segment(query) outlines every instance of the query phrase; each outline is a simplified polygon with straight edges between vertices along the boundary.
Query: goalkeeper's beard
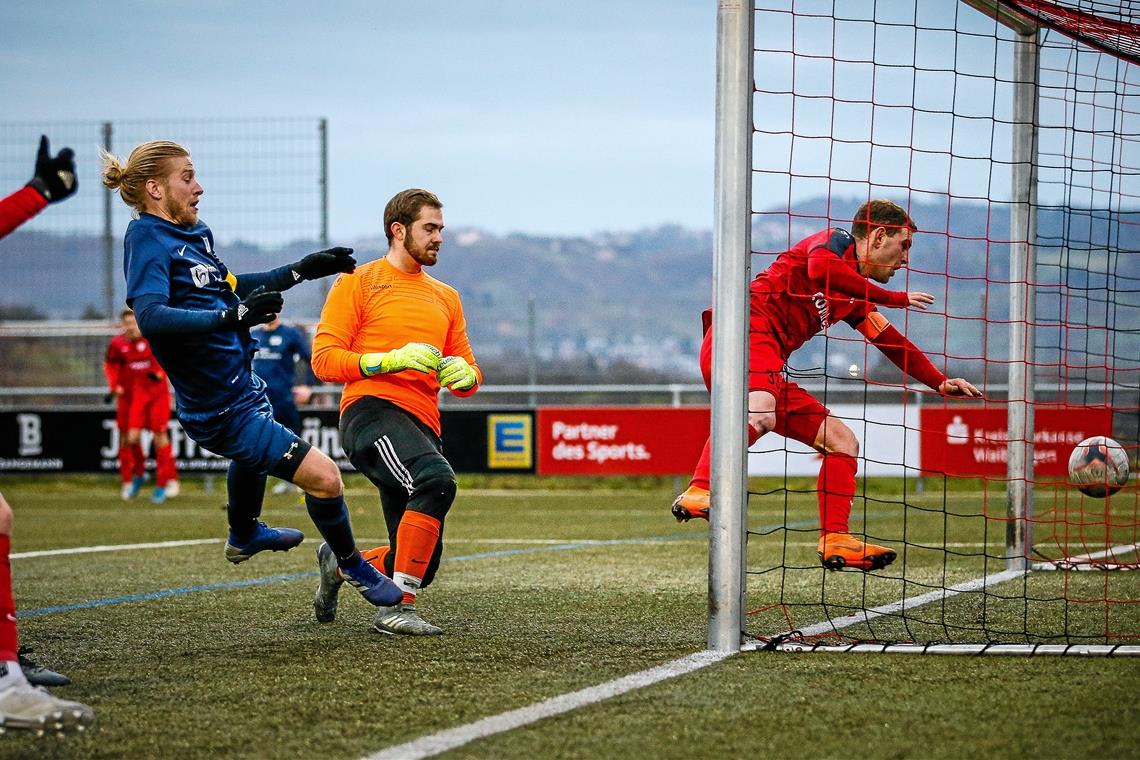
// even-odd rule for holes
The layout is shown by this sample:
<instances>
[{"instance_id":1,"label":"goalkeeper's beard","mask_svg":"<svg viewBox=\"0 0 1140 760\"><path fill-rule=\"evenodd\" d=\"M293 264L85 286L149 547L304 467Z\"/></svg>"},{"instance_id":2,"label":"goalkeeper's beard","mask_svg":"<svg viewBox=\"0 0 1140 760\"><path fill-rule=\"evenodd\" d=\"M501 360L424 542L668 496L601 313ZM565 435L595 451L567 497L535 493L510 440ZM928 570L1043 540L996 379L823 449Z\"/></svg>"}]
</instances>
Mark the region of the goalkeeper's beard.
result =
<instances>
[{"instance_id":1,"label":"goalkeeper's beard","mask_svg":"<svg viewBox=\"0 0 1140 760\"><path fill-rule=\"evenodd\" d=\"M410 237L405 240L405 250L412 259L422 266L432 266L438 261L438 247L433 248L429 248L425 246L418 246Z\"/></svg>"}]
</instances>

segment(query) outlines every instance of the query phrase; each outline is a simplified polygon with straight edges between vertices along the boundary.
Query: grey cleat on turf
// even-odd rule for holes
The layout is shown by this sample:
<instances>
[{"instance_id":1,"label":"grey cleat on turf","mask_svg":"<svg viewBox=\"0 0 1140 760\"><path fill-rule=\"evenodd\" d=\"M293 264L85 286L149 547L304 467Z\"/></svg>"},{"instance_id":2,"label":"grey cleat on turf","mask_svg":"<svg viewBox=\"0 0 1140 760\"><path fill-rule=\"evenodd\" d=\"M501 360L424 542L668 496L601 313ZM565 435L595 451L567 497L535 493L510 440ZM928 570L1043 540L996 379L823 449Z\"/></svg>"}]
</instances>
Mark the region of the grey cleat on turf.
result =
<instances>
[{"instance_id":1,"label":"grey cleat on turf","mask_svg":"<svg viewBox=\"0 0 1140 760\"><path fill-rule=\"evenodd\" d=\"M26 656L34 651L31 647L20 646L18 653L18 662L28 682L36 686L65 686L71 684L71 679L66 676L51 670L36 663Z\"/></svg>"},{"instance_id":2,"label":"grey cleat on turf","mask_svg":"<svg viewBox=\"0 0 1140 760\"><path fill-rule=\"evenodd\" d=\"M416 611L414 604L404 604L379 608L373 622L373 629L380 633L419 636L428 636L439 635L443 633L442 629L422 619Z\"/></svg>"},{"instance_id":3,"label":"grey cleat on turf","mask_svg":"<svg viewBox=\"0 0 1140 760\"><path fill-rule=\"evenodd\" d=\"M39 736L49 733L62 733L83 732L95 722L95 714L91 708L83 704L54 697L43 688L21 683L0 691L0 733L10 730L30 731Z\"/></svg>"},{"instance_id":4,"label":"grey cleat on turf","mask_svg":"<svg viewBox=\"0 0 1140 760\"><path fill-rule=\"evenodd\" d=\"M338 572L338 564L334 553L327 543L321 543L317 550L320 581L314 599L314 610L317 621L321 623L333 622L336 616L338 603L338 592L344 581Z\"/></svg>"}]
</instances>

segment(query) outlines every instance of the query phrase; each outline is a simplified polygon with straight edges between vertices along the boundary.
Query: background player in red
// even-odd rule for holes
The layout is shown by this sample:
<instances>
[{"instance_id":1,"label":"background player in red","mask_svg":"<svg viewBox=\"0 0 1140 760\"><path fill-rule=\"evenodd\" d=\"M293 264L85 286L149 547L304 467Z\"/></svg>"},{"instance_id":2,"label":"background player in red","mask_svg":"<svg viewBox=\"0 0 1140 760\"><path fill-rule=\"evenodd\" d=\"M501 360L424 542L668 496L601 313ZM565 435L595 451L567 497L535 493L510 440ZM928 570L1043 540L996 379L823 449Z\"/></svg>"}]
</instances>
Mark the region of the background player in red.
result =
<instances>
[{"instance_id":1,"label":"background player in red","mask_svg":"<svg viewBox=\"0 0 1140 760\"><path fill-rule=\"evenodd\" d=\"M133 316L133 311L128 309L121 312L122 332L111 339L104 360L104 371L110 390L110 395L116 405L116 424L119 434L119 469L121 481L121 495L123 500L129 500L138 494L145 477L145 454L138 439L133 445L128 445L130 396L129 387L130 376L124 370L132 339L127 334L126 322L128 313Z\"/></svg>"},{"instance_id":2,"label":"background player in red","mask_svg":"<svg viewBox=\"0 0 1140 760\"><path fill-rule=\"evenodd\" d=\"M107 352L104 367L113 394L117 399L117 421L120 434L120 473L122 481L122 499L127 500L137 495L142 484L145 467L145 452L141 444L142 430L153 432L153 449L156 462L156 487L151 501L162 504L167 498L177 496L180 490L168 429L171 412L171 397L166 375L153 356L149 344L140 332L133 310L126 309L121 314L123 333L113 338Z\"/></svg>"},{"instance_id":3,"label":"background player in red","mask_svg":"<svg viewBox=\"0 0 1140 760\"><path fill-rule=\"evenodd\" d=\"M822 565L829 569L854 568L866 571L885 567L897 557L892 549L863 542L850 534L848 520L855 493L859 443L851 429L800 386L786 379L783 368L790 354L815 335L841 319L851 325L903 371L945 396L980 398L980 390L962 378L949 379L878 311L876 306L926 309L934 300L930 293L885 290L869 280L886 283L907 264L916 226L904 209L889 200L870 200L857 209L850 232L832 227L806 238L780 256L751 282L750 294L748 401L749 444L771 430L811 446L824 455L817 483L821 533L817 551ZM671 511L678 521L709 517L710 444L707 440L688 489L674 500ZM701 348L700 363L706 386L711 387L712 330L707 328Z\"/></svg>"},{"instance_id":4,"label":"background player in red","mask_svg":"<svg viewBox=\"0 0 1140 760\"><path fill-rule=\"evenodd\" d=\"M13 510L0 493L0 730L64 731L82 731L94 721L94 712L84 704L60 699L29 683L19 662L18 633L10 567L10 538L13 521ZM51 156L47 136L41 138L33 179L23 188L0 200L0 239L40 212L51 202L59 202L73 194L77 188L73 150L65 148L55 157Z\"/></svg>"}]
</instances>

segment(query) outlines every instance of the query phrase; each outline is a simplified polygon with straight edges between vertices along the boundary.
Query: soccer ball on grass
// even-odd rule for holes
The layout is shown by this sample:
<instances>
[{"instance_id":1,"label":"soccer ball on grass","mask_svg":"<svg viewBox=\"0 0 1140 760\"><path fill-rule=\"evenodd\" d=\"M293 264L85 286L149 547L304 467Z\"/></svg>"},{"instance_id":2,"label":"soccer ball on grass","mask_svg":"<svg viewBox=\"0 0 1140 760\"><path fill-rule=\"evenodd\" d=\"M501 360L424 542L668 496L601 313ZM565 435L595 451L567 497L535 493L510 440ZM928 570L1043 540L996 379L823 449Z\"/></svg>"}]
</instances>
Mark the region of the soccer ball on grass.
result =
<instances>
[{"instance_id":1,"label":"soccer ball on grass","mask_svg":"<svg viewBox=\"0 0 1140 760\"><path fill-rule=\"evenodd\" d=\"M1086 495L1094 497L1103 498L1114 493L1124 486L1129 476L1129 461L1124 448L1114 440L1105 436L1093 436L1082 441L1072 450L1068 465L1070 482Z\"/></svg>"}]
</instances>

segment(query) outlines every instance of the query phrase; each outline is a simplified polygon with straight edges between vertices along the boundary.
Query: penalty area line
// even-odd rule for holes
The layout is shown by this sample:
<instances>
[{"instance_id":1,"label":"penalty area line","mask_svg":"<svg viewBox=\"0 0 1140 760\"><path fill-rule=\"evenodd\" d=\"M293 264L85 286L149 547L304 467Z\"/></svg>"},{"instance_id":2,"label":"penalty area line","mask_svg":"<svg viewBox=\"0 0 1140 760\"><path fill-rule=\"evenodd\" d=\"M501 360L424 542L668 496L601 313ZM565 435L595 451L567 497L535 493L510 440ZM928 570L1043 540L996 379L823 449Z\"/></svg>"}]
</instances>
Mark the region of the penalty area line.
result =
<instances>
[{"instance_id":1,"label":"penalty area line","mask_svg":"<svg viewBox=\"0 0 1140 760\"><path fill-rule=\"evenodd\" d=\"M555 716L704 668L737 653L736 651L702 651L646 670L482 719L474 722L421 737L408 742L390 747L368 756L363 760L416 760L454 749L479 739L508 731Z\"/></svg>"}]
</instances>

